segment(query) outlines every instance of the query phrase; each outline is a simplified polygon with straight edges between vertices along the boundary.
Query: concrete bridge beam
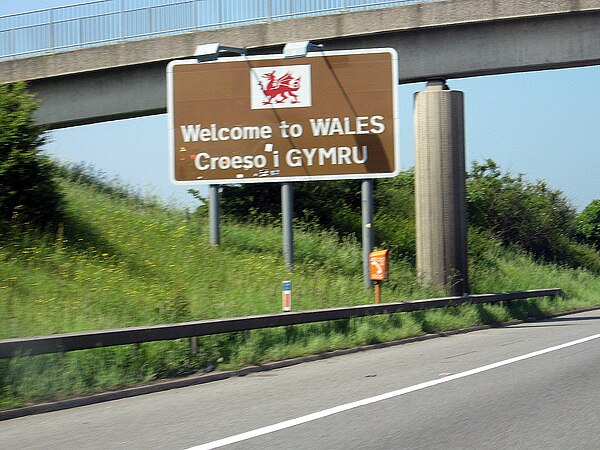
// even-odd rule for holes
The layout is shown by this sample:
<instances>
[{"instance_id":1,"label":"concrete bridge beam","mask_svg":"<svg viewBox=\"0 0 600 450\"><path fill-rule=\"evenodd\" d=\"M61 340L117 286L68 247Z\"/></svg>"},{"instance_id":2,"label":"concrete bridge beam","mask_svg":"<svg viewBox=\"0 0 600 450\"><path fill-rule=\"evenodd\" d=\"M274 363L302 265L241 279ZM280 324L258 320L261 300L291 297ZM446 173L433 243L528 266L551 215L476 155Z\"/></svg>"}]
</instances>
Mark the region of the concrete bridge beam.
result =
<instances>
[{"instance_id":1,"label":"concrete bridge beam","mask_svg":"<svg viewBox=\"0 0 600 450\"><path fill-rule=\"evenodd\" d=\"M279 53L286 42L309 40L325 44L327 49L394 47L399 53L399 83L407 83L438 78L447 79L526 71L575 67L600 64L600 5L597 0L520 0L446 0L434 2L261 23L239 27L195 32L103 46L0 62L0 83L27 79L44 104L37 113L39 122L55 128L154 114L166 111L166 85L165 68L168 61L190 55L197 44L213 42L248 48L250 54Z\"/></svg>"}]
</instances>

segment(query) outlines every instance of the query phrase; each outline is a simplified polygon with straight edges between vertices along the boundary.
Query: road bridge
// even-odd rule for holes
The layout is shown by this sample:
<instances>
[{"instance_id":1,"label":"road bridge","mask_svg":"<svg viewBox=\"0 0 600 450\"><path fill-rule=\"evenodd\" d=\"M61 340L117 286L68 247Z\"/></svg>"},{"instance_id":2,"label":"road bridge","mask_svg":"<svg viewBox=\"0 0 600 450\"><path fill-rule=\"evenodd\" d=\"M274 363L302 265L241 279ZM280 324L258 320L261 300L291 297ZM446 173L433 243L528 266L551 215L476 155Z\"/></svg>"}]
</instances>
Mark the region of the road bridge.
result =
<instances>
[{"instance_id":1,"label":"road bridge","mask_svg":"<svg viewBox=\"0 0 600 450\"><path fill-rule=\"evenodd\" d=\"M197 44L216 42L249 49L249 54L279 53L286 42L309 40L324 44L327 50L384 47L394 47L399 53L399 83L406 83L442 78L446 79L526 71L575 67L600 64L600 2L596 0L549 0L542 2L535 0L446 0L275 21L270 21L235 27L197 31L10 60L0 61L0 82L27 80L42 102L37 119L52 129L166 112L165 68L168 61L189 56Z\"/></svg>"}]
</instances>

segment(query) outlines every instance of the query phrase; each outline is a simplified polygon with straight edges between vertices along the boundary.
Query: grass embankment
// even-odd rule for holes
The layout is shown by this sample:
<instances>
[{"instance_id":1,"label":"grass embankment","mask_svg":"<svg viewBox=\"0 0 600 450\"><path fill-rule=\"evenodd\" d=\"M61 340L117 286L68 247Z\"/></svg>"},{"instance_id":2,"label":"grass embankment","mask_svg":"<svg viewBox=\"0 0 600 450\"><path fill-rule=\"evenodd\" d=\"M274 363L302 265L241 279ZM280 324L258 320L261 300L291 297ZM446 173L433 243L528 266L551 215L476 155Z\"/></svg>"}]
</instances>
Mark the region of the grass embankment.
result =
<instances>
[{"instance_id":1,"label":"grass embankment","mask_svg":"<svg viewBox=\"0 0 600 450\"><path fill-rule=\"evenodd\" d=\"M296 230L296 270L290 277L281 266L281 231L276 228L225 223L220 249L209 246L206 219L127 196L109 194L84 184L64 183L68 204L68 219L53 238L27 231L5 233L0 236L0 338L27 336L277 312L281 309L281 281L293 279L293 310L302 310L372 303L372 293L362 289L360 245L350 240L340 242L333 233L304 230ZM262 361L285 358L490 322L500 322L529 315L600 304L600 279L587 272L534 263L529 257L489 245L472 259L471 282L472 292L493 292L561 286L570 299L513 302L510 310L500 306L477 306L366 318L200 338L198 356L191 356L187 340L162 342L67 353L0 360L0 408L9 408L45 399L100 390L196 371L212 364L224 369ZM414 269L406 262L393 261L388 282L383 287L384 302L443 296L442 292L417 286Z\"/></svg>"}]
</instances>

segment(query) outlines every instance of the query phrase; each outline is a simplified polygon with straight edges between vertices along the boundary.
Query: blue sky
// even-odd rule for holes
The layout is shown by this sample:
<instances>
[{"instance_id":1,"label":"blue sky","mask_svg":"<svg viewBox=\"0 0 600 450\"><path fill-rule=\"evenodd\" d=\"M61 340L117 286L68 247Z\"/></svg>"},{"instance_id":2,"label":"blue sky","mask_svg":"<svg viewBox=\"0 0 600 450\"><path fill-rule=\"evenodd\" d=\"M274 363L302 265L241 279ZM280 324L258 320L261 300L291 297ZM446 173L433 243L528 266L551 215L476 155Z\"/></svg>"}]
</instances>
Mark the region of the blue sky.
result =
<instances>
[{"instance_id":1,"label":"blue sky","mask_svg":"<svg viewBox=\"0 0 600 450\"><path fill-rule=\"evenodd\" d=\"M0 15L4 15L35 10L39 9L66 5L64 4L76 3L63 0L0 0Z\"/></svg>"},{"instance_id":2,"label":"blue sky","mask_svg":"<svg viewBox=\"0 0 600 450\"><path fill-rule=\"evenodd\" d=\"M530 181L545 179L551 187L562 190L576 208L581 209L595 199L600 198L600 128L600 65L592 67L448 80L449 87L465 92L466 146L468 166L474 160L494 159L503 169L515 173L524 173ZM187 193L188 186L175 186L169 181L167 127L166 115L117 121L53 131L49 134L51 142L46 146L49 153L62 160L91 163L110 177L118 177L124 182L147 192L184 206L193 206L198 203ZM413 94L425 86L421 83L400 86L401 154L403 170L414 165L412 129ZM64 0L30 0L26 1L0 0L0 15L72 3Z\"/></svg>"}]
</instances>

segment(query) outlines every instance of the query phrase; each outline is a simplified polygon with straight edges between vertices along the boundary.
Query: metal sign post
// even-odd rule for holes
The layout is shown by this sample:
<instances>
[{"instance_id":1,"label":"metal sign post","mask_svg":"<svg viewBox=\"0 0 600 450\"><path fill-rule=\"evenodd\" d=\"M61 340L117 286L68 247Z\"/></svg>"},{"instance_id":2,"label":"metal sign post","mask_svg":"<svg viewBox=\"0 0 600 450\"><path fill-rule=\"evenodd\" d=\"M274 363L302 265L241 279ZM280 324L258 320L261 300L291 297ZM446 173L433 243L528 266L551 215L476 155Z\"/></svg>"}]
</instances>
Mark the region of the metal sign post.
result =
<instances>
[{"instance_id":1,"label":"metal sign post","mask_svg":"<svg viewBox=\"0 0 600 450\"><path fill-rule=\"evenodd\" d=\"M293 271L294 259L293 221L293 183L282 183L281 190L282 216L283 246L284 263L287 269Z\"/></svg>"},{"instance_id":2,"label":"metal sign post","mask_svg":"<svg viewBox=\"0 0 600 450\"><path fill-rule=\"evenodd\" d=\"M362 220L362 235L363 257L363 277L365 288L371 288L372 284L370 276L370 269L369 254L372 252L374 243L373 214L374 209L373 200L373 180L363 180L361 184L361 198Z\"/></svg>"},{"instance_id":3,"label":"metal sign post","mask_svg":"<svg viewBox=\"0 0 600 450\"><path fill-rule=\"evenodd\" d=\"M220 245L220 195L219 191L220 187L219 185L209 185L209 221L210 225L209 229L210 233L210 244L214 246Z\"/></svg>"}]
</instances>

